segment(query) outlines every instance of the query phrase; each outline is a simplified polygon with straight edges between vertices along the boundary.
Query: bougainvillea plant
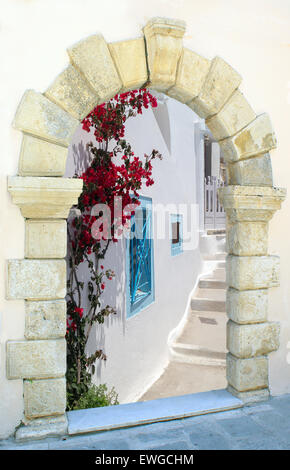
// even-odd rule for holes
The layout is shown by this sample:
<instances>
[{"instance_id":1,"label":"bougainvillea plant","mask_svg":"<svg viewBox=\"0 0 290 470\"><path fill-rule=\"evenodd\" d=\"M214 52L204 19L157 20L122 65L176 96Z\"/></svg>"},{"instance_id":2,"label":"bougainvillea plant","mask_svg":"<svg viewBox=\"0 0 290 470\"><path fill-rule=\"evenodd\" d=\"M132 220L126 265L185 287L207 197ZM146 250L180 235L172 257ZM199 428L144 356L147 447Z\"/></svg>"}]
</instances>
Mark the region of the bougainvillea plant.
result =
<instances>
[{"instance_id":1,"label":"bougainvillea plant","mask_svg":"<svg viewBox=\"0 0 290 470\"><path fill-rule=\"evenodd\" d=\"M162 158L157 150L152 150L150 155L145 155L142 159L135 155L129 142L124 139L126 119L142 113L144 108L157 106L157 99L144 88L116 95L113 99L96 107L82 122L82 126L85 131L94 133L95 141L88 144L90 159L88 166L82 175L75 175L83 180L83 191L68 223L68 250L69 276L67 284L68 295L67 308L67 393L68 409L77 408L79 400L89 391L92 385L92 376L95 371L95 363L97 359L106 360L106 356L100 348L88 356L86 347L94 324L104 322L105 318L116 313L116 309L108 305L104 306L101 297L107 282L113 281L114 273L112 269L104 269L103 262L111 241L116 244L134 211L125 212L129 208L133 208L139 205L138 196L143 184L149 186L153 184L152 173L152 159ZM88 271L87 281L79 281L79 267L85 263Z\"/></svg>"}]
</instances>

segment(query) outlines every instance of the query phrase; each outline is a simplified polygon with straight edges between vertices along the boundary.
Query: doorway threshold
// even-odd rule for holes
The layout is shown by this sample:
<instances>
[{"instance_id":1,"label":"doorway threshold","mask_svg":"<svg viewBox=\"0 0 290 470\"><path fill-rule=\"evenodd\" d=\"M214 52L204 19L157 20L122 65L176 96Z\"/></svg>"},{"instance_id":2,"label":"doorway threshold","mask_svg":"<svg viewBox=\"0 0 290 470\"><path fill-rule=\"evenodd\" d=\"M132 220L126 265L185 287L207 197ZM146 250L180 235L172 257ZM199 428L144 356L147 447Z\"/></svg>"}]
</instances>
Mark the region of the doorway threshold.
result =
<instances>
[{"instance_id":1,"label":"doorway threshold","mask_svg":"<svg viewBox=\"0 0 290 470\"><path fill-rule=\"evenodd\" d=\"M243 407L243 402L231 394L226 390L215 390L211 391L146 401L96 408L77 410L67 412L68 422L68 434L73 435L124 428L147 424L196 416L212 413L231 410Z\"/></svg>"}]
</instances>

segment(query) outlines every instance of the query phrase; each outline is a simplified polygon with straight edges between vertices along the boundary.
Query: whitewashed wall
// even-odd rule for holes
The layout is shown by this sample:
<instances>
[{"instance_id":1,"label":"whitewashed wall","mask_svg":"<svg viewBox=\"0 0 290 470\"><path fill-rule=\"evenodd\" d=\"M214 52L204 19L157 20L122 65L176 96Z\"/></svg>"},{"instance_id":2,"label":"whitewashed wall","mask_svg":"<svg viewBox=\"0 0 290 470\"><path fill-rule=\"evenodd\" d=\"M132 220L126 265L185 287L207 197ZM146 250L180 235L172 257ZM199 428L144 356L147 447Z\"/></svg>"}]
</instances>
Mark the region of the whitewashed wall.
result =
<instances>
[{"instance_id":1,"label":"whitewashed wall","mask_svg":"<svg viewBox=\"0 0 290 470\"><path fill-rule=\"evenodd\" d=\"M155 301L133 317L126 319L126 256L126 240L120 241L116 244L111 244L104 263L105 268L112 268L116 273L116 278L112 281L106 281L106 288L104 294L104 303L116 307L118 314L108 318L104 326L98 325L90 342L89 348L92 352L101 347L108 358L106 362L97 360L97 371L94 379L96 383L107 383L110 387L114 386L121 402L133 401L140 397L152 382L159 377L168 361L167 338L172 329L176 327L184 314L189 295L202 268L202 262L198 244L199 232L197 189L202 182L202 178L196 171L198 161L203 157L202 150L194 140L199 138L196 128L204 123L186 106L168 97L165 103L160 103L155 110L149 109L127 121L125 138L131 143L135 155L141 156L151 153L152 149L159 149L164 160L153 160L153 178L155 182L154 186L142 188L141 194L152 198L153 207L159 204L176 206L175 214L181 209L191 211L191 205L197 217L193 221L193 231L191 235L192 248L176 256L171 256L171 250L169 226L170 214L166 218L166 232L163 239L157 239L157 212L154 218L154 271ZM74 137L70 147L67 165L66 176L73 176L76 167L79 172L79 163L86 160L86 143L95 137L83 131L80 126ZM83 279L86 275L83 266L80 270ZM184 228L186 229L186 218L184 213Z\"/></svg>"},{"instance_id":2,"label":"whitewashed wall","mask_svg":"<svg viewBox=\"0 0 290 470\"><path fill-rule=\"evenodd\" d=\"M242 88L257 113L267 111L271 117L278 140L278 148L273 154L272 160L275 185L290 189L289 129L290 115L290 0L246 0L240 1L218 0L147 0L143 2L132 0L107 0L103 2L92 0L0 0L0 58L1 64L0 85L0 135L1 145L0 168L0 270L1 274L0 295L0 438L9 435L20 422L23 411L22 394L22 381L7 381L5 374L5 346L7 339L22 339L24 332L24 301L5 301L5 261L10 258L22 258L24 254L24 222L18 208L12 204L7 189L7 175L15 175L17 171L21 134L10 127L17 106L25 89L29 88L44 91L68 62L66 48L77 41L98 31L103 33L107 41L115 41L139 36L141 29L149 18L156 16L165 16L187 20L187 32L183 41L186 46L209 58L219 55L237 69L244 79ZM270 319L280 321L282 329L280 350L270 355L270 387L273 394L290 393L290 359L287 364L288 344L290 337L290 251L289 247L290 213L290 197L270 224L270 250L281 255L281 287L270 291Z\"/></svg>"}]
</instances>

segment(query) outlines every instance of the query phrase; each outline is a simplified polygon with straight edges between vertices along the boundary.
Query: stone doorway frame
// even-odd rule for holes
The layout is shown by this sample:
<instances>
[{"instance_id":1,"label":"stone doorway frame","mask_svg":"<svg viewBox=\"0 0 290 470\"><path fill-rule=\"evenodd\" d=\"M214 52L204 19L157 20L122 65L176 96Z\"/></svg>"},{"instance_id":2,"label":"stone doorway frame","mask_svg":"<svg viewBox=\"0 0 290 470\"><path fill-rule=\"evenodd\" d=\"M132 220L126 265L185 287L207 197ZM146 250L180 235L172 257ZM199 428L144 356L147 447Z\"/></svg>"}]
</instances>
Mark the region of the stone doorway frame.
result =
<instances>
[{"instance_id":1,"label":"stone doorway frame","mask_svg":"<svg viewBox=\"0 0 290 470\"><path fill-rule=\"evenodd\" d=\"M276 139L267 113L257 116L238 88L241 82L241 76L220 57L209 60L184 47L182 41L185 30L185 22L163 18L153 18L146 25L140 38L107 44L102 35L93 35L68 48L70 64L55 80L44 94L29 90L25 92L16 113L14 127L23 132L18 176L9 177L8 186L13 202L18 205L25 220L25 260L8 260L7 279L7 298L25 300L25 340L7 341L7 378L24 380L24 398L25 426L17 430L18 438L66 433L65 409L66 405L65 375L66 367L66 299L66 219L71 206L76 204L82 189L82 180L63 178L68 146L80 121L97 105L109 99L119 92L138 88L146 84L186 104L205 120L207 125L220 145L227 163L229 186L222 188L220 194L227 216L227 312L229 319L227 330L227 369L228 391L246 402L265 399L269 396L268 375L268 354L279 347L279 323L267 321L267 290L279 284L279 258L268 254L268 223L285 198L286 190L273 187L270 151L276 147Z\"/></svg>"}]
</instances>

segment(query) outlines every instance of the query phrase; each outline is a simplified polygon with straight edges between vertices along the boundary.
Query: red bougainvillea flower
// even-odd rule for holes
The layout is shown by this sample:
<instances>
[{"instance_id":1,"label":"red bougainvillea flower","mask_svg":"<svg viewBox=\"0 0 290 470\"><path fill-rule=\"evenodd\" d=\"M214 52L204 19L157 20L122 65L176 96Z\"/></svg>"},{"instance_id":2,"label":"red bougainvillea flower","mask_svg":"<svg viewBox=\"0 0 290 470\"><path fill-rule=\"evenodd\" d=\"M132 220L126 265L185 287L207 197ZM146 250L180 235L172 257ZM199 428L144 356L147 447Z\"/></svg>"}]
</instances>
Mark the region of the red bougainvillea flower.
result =
<instances>
[{"instance_id":1,"label":"red bougainvillea flower","mask_svg":"<svg viewBox=\"0 0 290 470\"><path fill-rule=\"evenodd\" d=\"M81 308L78 308L76 307L74 311L78 314L81 319L83 315L83 310L85 309Z\"/></svg>"},{"instance_id":2,"label":"red bougainvillea flower","mask_svg":"<svg viewBox=\"0 0 290 470\"><path fill-rule=\"evenodd\" d=\"M162 157L156 149L152 150L151 154L140 157L135 154L130 144L125 138L125 126L128 118L142 114L144 109L157 107L157 99L144 88L119 94L109 101L94 108L82 122L82 128L91 135L94 141L86 145L90 158L89 165L81 175L75 175L83 180L83 191L78 200L76 215L68 226L70 275L67 282L68 288L67 317L68 377L74 377L73 385L67 380L69 404L73 408L90 381L92 374L88 372L88 367L93 367L97 358L107 359L100 349L87 358L86 347L92 325L97 322L103 323L106 316L116 313L116 309L109 306L103 307L100 299L105 288L105 279L111 281L115 274L112 270L105 269L102 263L99 271L97 262L103 262L110 242L118 243L125 227L129 228L130 219L140 202L138 198L143 185L150 186L154 183L152 176L152 160ZM86 261L89 275L84 281L78 280L78 265ZM86 311L80 307L86 294Z\"/></svg>"},{"instance_id":3,"label":"red bougainvillea flower","mask_svg":"<svg viewBox=\"0 0 290 470\"><path fill-rule=\"evenodd\" d=\"M93 131L100 148L88 143L88 147L93 158L91 164L80 177L83 181L83 191L79 199L78 206L81 215L71 223L74 229L72 247L76 254L75 259L76 265L84 261L89 254L100 252L101 243L111 240L115 243L121 238L123 231L134 212L124 212L132 205L134 210L140 203L138 199L143 183L150 187L154 182L152 178L152 160L156 158L162 158L157 150L153 150L150 156L145 154L142 158L135 155L129 143L123 139L125 130L125 123L128 118L142 113L142 108L157 107L157 99L145 89L140 89L117 95L109 101L98 106L82 121L83 129L88 132ZM108 217L99 211L95 212L91 210L99 204L104 204L109 210ZM117 197L121 202L121 214L115 210L115 203ZM116 144L112 151L108 149L108 144L112 140ZM122 163L118 163L113 160L119 153ZM103 264L100 269L104 269Z\"/></svg>"},{"instance_id":4,"label":"red bougainvillea flower","mask_svg":"<svg viewBox=\"0 0 290 470\"><path fill-rule=\"evenodd\" d=\"M125 132L125 123L128 118L137 114L142 114L142 106L146 109L150 106L154 108L157 107L157 101L155 97L145 89L135 90L117 95L111 100L96 107L82 122L82 126L85 131L90 132L92 128L97 141L100 143L106 140L113 138L117 141L123 137Z\"/></svg>"}]
</instances>

